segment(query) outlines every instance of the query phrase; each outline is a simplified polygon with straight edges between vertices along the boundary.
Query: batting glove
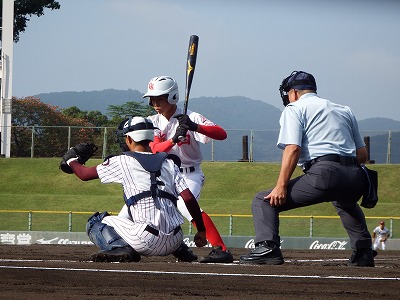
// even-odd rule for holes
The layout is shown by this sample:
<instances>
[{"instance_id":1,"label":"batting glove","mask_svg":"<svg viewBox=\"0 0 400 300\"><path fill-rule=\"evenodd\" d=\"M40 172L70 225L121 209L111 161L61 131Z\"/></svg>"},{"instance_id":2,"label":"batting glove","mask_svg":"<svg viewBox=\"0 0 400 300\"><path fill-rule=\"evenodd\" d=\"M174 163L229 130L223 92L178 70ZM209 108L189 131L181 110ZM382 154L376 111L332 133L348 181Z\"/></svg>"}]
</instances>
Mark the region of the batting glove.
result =
<instances>
[{"instance_id":1,"label":"batting glove","mask_svg":"<svg viewBox=\"0 0 400 300\"><path fill-rule=\"evenodd\" d=\"M180 142L182 139L186 139L186 135L188 130L188 127L184 125L181 125L177 127L175 134L172 139L173 142L176 143Z\"/></svg>"},{"instance_id":2,"label":"batting glove","mask_svg":"<svg viewBox=\"0 0 400 300\"><path fill-rule=\"evenodd\" d=\"M188 115L183 114L179 114L179 115L174 116L174 118L178 119L179 123L179 125L183 125L187 126L190 131L197 131L198 127L198 124L194 122L190 119Z\"/></svg>"}]
</instances>

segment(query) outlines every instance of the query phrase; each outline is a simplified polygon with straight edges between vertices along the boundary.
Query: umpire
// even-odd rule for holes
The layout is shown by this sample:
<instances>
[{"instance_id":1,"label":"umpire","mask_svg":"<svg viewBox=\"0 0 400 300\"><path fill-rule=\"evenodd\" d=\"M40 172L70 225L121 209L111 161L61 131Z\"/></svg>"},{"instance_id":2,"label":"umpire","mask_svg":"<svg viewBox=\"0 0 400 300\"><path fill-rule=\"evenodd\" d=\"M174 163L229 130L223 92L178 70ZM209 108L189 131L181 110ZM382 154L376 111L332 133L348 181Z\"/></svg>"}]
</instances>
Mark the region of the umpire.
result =
<instances>
[{"instance_id":1,"label":"umpire","mask_svg":"<svg viewBox=\"0 0 400 300\"><path fill-rule=\"evenodd\" d=\"M371 237L366 224L364 213L357 203L367 186L367 179L359 164L367 162L367 152L366 147L361 137L356 119L349 107L333 103L318 96L315 78L311 74L301 71L294 71L291 75L284 79L280 87L280 93L285 107L280 118L280 132L277 144L283 151L281 169L275 188L259 192L254 198L252 204L252 210L256 235L255 240L255 249L248 254L240 257L240 263L263 264L283 264L284 260L280 248L279 223L279 213L293 209L312 205L324 202L331 202L335 208L350 239L350 244L353 252L347 264L353 266L374 267ZM290 179L297 165L301 166L305 174L296 178Z\"/></svg>"}]
</instances>

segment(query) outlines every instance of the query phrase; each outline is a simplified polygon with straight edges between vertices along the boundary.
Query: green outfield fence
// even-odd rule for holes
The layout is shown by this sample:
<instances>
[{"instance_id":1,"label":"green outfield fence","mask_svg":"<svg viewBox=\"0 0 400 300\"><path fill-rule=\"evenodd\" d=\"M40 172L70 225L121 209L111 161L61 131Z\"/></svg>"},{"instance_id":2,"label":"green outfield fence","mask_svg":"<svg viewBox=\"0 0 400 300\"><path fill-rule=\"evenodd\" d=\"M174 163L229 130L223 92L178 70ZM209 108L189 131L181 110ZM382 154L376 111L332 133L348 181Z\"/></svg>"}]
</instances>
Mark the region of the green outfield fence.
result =
<instances>
[{"instance_id":1,"label":"green outfield fence","mask_svg":"<svg viewBox=\"0 0 400 300\"><path fill-rule=\"evenodd\" d=\"M92 216L93 212L53 211L13 210L0 210L0 230L21 231L21 230L36 231L82 232L84 232L88 217ZM282 236L315 237L348 237L342 225L338 216L306 216L296 215L292 216L284 215L280 215L280 233ZM209 214L216 225L221 235L234 236L254 236L254 231L252 215L234 214ZM383 220L390 231L392 239L396 236L398 230L400 230L400 217L388 216L379 216L375 217L366 217L368 227L371 232ZM183 228L185 234L193 234L194 229L191 223L185 221ZM111 216L119 213L110 212Z\"/></svg>"}]
</instances>

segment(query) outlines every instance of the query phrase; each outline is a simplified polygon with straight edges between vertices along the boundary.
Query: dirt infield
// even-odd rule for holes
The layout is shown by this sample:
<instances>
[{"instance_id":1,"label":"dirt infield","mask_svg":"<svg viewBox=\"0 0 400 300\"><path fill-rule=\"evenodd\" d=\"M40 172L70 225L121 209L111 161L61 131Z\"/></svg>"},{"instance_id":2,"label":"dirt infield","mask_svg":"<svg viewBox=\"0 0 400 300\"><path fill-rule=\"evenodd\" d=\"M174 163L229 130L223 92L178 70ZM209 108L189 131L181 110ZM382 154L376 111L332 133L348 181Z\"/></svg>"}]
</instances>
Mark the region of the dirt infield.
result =
<instances>
[{"instance_id":1,"label":"dirt infield","mask_svg":"<svg viewBox=\"0 0 400 300\"><path fill-rule=\"evenodd\" d=\"M160 299L295 299L400 299L400 251L381 251L376 258L376 268L347 267L346 262L350 255L349 251L311 250L284 250L285 264L277 266L241 265L236 262L232 264L177 263L173 256L144 258L138 263L95 263L89 261L89 255L97 250L94 246L60 245L38 245L22 246L0 245L0 291L2 299ZM243 254L247 253L247 249L230 249L236 260ZM197 248L193 250L201 257L209 252L208 248Z\"/></svg>"}]
</instances>

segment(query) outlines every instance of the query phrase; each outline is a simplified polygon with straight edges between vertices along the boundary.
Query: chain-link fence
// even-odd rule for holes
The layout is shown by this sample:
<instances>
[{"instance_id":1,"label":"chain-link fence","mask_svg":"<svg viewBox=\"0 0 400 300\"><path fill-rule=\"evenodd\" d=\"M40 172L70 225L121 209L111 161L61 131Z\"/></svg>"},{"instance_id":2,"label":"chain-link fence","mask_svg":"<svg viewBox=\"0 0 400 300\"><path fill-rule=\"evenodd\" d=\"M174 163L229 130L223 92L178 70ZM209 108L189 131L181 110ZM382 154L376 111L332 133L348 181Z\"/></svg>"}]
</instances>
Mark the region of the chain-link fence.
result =
<instances>
[{"instance_id":1,"label":"chain-link fence","mask_svg":"<svg viewBox=\"0 0 400 300\"><path fill-rule=\"evenodd\" d=\"M12 126L11 157L61 157L68 148L82 142L90 142L100 146L96 156L103 158L110 154L116 154L120 152L119 146L116 142L115 127L87 127L65 126ZM228 138L223 141L213 141L201 147L205 161L239 161L280 162L282 153L276 146L279 130L236 130L227 130ZM360 131L369 149L369 157L371 162L383 164L388 163L400 163L400 131L386 131Z\"/></svg>"},{"instance_id":2,"label":"chain-link fence","mask_svg":"<svg viewBox=\"0 0 400 300\"><path fill-rule=\"evenodd\" d=\"M75 232L84 232L88 217L93 214L92 212L48 211L0 210L0 231L5 231L9 230L14 231L44 231ZM341 224L340 216L290 216L280 215L280 233L287 236L312 237L346 237L347 233ZM210 214L221 235L234 236L255 236L252 215L230 214ZM390 233L391 238L398 238L400 225L400 217L388 216L390 217L379 216L374 217L366 217L367 226L371 232L376 228L378 221L385 220ZM194 234L196 230L191 223L186 220L182 227L185 234ZM110 212L111 214L116 215L116 212Z\"/></svg>"}]
</instances>

